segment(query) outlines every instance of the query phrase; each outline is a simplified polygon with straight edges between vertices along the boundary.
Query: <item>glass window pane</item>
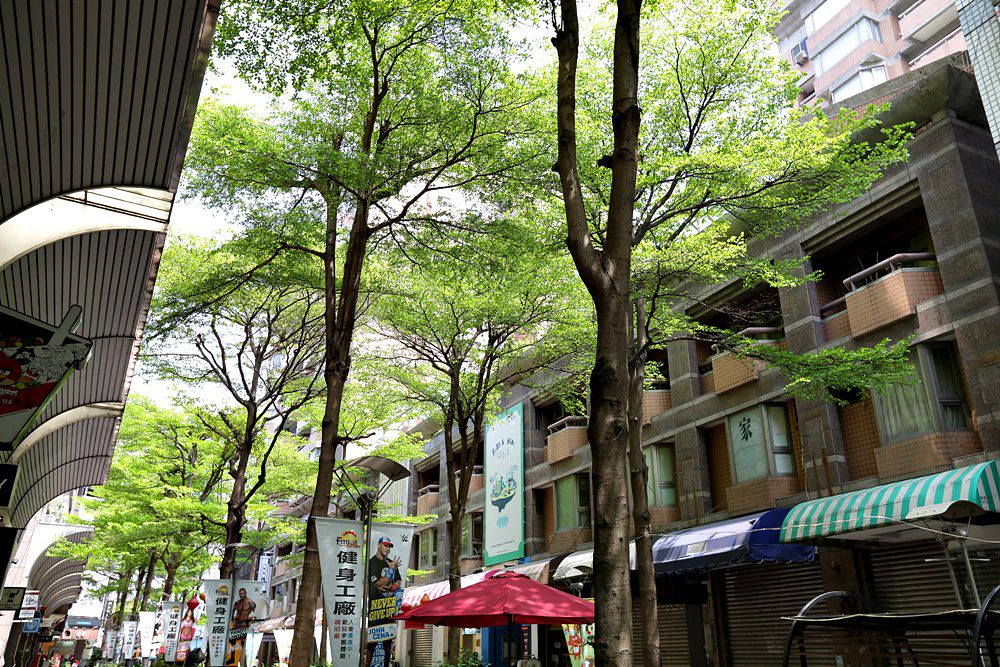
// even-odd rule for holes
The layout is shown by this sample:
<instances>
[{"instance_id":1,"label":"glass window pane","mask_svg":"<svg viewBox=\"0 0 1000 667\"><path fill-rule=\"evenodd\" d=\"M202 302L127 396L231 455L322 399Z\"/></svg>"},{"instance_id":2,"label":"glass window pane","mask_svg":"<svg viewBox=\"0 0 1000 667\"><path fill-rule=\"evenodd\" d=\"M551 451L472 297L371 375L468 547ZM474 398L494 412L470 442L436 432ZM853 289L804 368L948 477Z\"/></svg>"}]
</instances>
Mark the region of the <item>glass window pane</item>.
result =
<instances>
[{"instance_id":1,"label":"glass window pane","mask_svg":"<svg viewBox=\"0 0 1000 667\"><path fill-rule=\"evenodd\" d=\"M907 385L898 385L884 390L877 395L879 414L886 437L890 441L923 433L932 432L934 428L931 410L923 382L917 367L915 365L914 370L915 383Z\"/></svg>"},{"instance_id":2,"label":"glass window pane","mask_svg":"<svg viewBox=\"0 0 1000 667\"><path fill-rule=\"evenodd\" d=\"M932 346L930 350L939 392L939 398L945 400L965 400L964 387L953 351L950 346Z\"/></svg>"},{"instance_id":3,"label":"glass window pane","mask_svg":"<svg viewBox=\"0 0 1000 667\"><path fill-rule=\"evenodd\" d=\"M647 447L644 451L644 455L647 468L647 477L646 481L647 497L647 503L651 506L656 504L655 491L657 485L658 477L655 467L654 450L657 447Z\"/></svg>"},{"instance_id":4,"label":"glass window pane","mask_svg":"<svg viewBox=\"0 0 1000 667\"><path fill-rule=\"evenodd\" d=\"M677 502L676 497L676 491L673 447L668 445L661 445L656 448L656 452L658 473L657 483L658 489L658 500L657 504L660 506L675 506Z\"/></svg>"},{"instance_id":5,"label":"glass window pane","mask_svg":"<svg viewBox=\"0 0 1000 667\"><path fill-rule=\"evenodd\" d=\"M775 475L790 475L795 474L794 462L791 454L787 453L775 453L774 457L775 465Z\"/></svg>"},{"instance_id":6,"label":"glass window pane","mask_svg":"<svg viewBox=\"0 0 1000 667\"><path fill-rule=\"evenodd\" d=\"M771 435L771 442L772 450L776 452L781 451L790 451L791 447L787 411L785 405L768 405L767 409L769 424Z\"/></svg>"},{"instance_id":7,"label":"glass window pane","mask_svg":"<svg viewBox=\"0 0 1000 667\"><path fill-rule=\"evenodd\" d=\"M556 481L555 486L556 518L556 529L561 530L572 529L574 525L576 483L574 477L568 477Z\"/></svg>"},{"instance_id":8,"label":"glass window pane","mask_svg":"<svg viewBox=\"0 0 1000 667\"><path fill-rule=\"evenodd\" d=\"M461 533L462 533L462 556L471 556L473 551L472 546L472 516L467 514L463 518Z\"/></svg>"},{"instance_id":9,"label":"glass window pane","mask_svg":"<svg viewBox=\"0 0 1000 667\"><path fill-rule=\"evenodd\" d=\"M736 484L768 476L770 468L761 411L758 406L739 413L728 418L729 435Z\"/></svg>"}]
</instances>

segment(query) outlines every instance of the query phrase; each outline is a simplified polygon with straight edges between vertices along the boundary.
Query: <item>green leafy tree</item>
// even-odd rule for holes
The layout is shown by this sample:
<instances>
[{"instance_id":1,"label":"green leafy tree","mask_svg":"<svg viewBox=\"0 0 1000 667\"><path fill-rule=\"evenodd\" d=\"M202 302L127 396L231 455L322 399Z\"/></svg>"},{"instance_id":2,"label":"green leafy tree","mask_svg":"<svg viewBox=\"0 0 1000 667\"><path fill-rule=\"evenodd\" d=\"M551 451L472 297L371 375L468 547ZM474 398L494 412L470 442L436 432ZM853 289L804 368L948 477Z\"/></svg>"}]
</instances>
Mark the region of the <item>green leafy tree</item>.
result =
<instances>
[{"instance_id":1,"label":"green leafy tree","mask_svg":"<svg viewBox=\"0 0 1000 667\"><path fill-rule=\"evenodd\" d=\"M230 447L227 474L232 479L224 522L219 525L226 531L223 544L232 545L243 541L243 532L248 520L247 507L277 468L271 460L276 448L287 436L286 429L296 412L320 395L322 384L323 311L320 298L285 274L258 272L244 280L237 291L220 285L218 276L243 271L246 259L200 241L176 240L165 253L150 315L151 349L146 356L161 376L204 392L216 391L221 397L214 409L201 408L195 413L204 428ZM221 577L229 577L235 565L236 547L227 546L220 569Z\"/></svg>"},{"instance_id":2,"label":"green leafy tree","mask_svg":"<svg viewBox=\"0 0 1000 667\"><path fill-rule=\"evenodd\" d=\"M557 88L558 172L570 254L597 308L597 347L590 383L591 405L588 435L592 447L595 533L596 656L601 665L631 665L630 598L627 561L628 523L626 460L631 429L638 429L633 380L648 342L634 337L636 283L653 286L644 269L667 264L694 239L728 240L733 221L746 231L734 256L716 264L718 282L741 276L738 266L751 266L745 243L751 238L776 237L819 209L861 195L887 166L905 157L903 131L885 130L877 143L851 142L857 132L878 127L877 110L845 111L832 119L810 108L795 107L794 75L775 54L771 33L778 11L759 0L661 1L644 9L642 0L617 0L613 27L599 25L581 54L582 37L576 0L554 0L551 4L558 61ZM646 664L658 663L654 600L645 552L640 556L641 600L647 631ZM692 296L697 286L681 277L661 284L675 295L658 307L663 314ZM633 453L633 485L637 498L645 494L645 464ZM690 321L661 332L690 334ZM786 265L775 282L789 279Z\"/></svg>"},{"instance_id":3,"label":"green leafy tree","mask_svg":"<svg viewBox=\"0 0 1000 667\"><path fill-rule=\"evenodd\" d=\"M532 99L508 65L516 52L501 21L485 8L444 0L352 0L341 4L315 0L265 3L240 0L224 3L214 45L246 80L275 94L293 88L297 97L269 113L257 115L221 104L202 105L188 156L190 190L211 205L248 214L244 250L262 269L290 253L299 252L317 265L327 334L322 359L326 395L319 468L310 516L325 516L329 510L331 482L341 436L339 427L357 320L365 309L364 264L370 247L400 242L425 226L455 225L445 194L456 191L488 191L509 172L537 159L540 153L532 126L518 120ZM315 531L308 530L290 666L307 667L313 646L311 622L321 585Z\"/></svg>"},{"instance_id":4,"label":"green leafy tree","mask_svg":"<svg viewBox=\"0 0 1000 667\"><path fill-rule=\"evenodd\" d=\"M474 467L481 454L487 427L505 390L519 379L564 362L577 350L591 348L591 310L566 258L539 244L527 228L511 226L503 232L498 223L490 236L473 236L467 244L456 244L451 255L419 248L409 251L413 264L389 260L396 268L390 298L379 301L374 313L374 327L392 342L382 372L397 383L406 399L418 410L442 424L449 508L447 524L449 579L452 592L461 588L462 529ZM459 656L460 632L450 629L447 656Z\"/></svg>"}]
</instances>

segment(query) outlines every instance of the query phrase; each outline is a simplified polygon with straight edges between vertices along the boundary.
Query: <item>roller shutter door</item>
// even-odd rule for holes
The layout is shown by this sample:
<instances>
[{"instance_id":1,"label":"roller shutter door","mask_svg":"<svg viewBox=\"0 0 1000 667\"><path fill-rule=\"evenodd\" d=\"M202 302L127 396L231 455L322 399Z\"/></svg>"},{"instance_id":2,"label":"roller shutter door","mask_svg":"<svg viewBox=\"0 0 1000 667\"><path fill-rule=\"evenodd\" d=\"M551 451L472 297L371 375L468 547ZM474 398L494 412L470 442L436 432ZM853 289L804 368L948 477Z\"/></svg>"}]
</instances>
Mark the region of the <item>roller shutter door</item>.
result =
<instances>
[{"instance_id":1,"label":"roller shutter door","mask_svg":"<svg viewBox=\"0 0 1000 667\"><path fill-rule=\"evenodd\" d=\"M410 667L433 667L433 628L420 629L410 630L410 648L409 652L410 658Z\"/></svg>"},{"instance_id":2,"label":"roller shutter door","mask_svg":"<svg viewBox=\"0 0 1000 667\"><path fill-rule=\"evenodd\" d=\"M943 547L936 542L922 541L903 545L873 549L868 553L874 587L873 604L877 611L905 613L948 610L959 607ZM964 572L964 563L961 571L955 572L961 576ZM959 579L959 585L963 586L963 579Z\"/></svg>"},{"instance_id":3,"label":"roller shutter door","mask_svg":"<svg viewBox=\"0 0 1000 667\"><path fill-rule=\"evenodd\" d=\"M685 605L661 605L657 606L657 617L660 641L661 665L672 667L690 667L690 657ZM632 625L633 649L633 665L642 665L644 646L642 639L642 616L637 606L633 604Z\"/></svg>"},{"instance_id":4,"label":"roller shutter door","mask_svg":"<svg viewBox=\"0 0 1000 667\"><path fill-rule=\"evenodd\" d=\"M730 667L773 667L781 664L790 624L781 618L798 614L804 605L824 590L820 568L815 564L796 565L757 565L732 568L723 572L725 621L723 631L728 633ZM834 663L810 659L809 667Z\"/></svg>"}]
</instances>

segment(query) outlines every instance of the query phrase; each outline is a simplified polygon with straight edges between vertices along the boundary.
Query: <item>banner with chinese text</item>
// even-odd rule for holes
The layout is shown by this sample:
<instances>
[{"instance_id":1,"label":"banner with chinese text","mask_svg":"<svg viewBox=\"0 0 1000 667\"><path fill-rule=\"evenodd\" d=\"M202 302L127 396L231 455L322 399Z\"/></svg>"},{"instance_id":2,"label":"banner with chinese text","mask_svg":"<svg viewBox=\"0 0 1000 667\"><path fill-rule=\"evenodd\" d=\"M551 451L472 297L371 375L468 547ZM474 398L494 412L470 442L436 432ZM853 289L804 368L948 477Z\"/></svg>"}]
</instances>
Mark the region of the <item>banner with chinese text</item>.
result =
<instances>
[{"instance_id":1,"label":"banner with chinese text","mask_svg":"<svg viewBox=\"0 0 1000 667\"><path fill-rule=\"evenodd\" d=\"M22 603L19 611L17 617L20 620L30 619L34 617L39 605L40 590L27 590L22 599Z\"/></svg>"},{"instance_id":2,"label":"banner with chinese text","mask_svg":"<svg viewBox=\"0 0 1000 667\"><path fill-rule=\"evenodd\" d=\"M156 613L148 610L139 612L138 630L140 651L142 659L152 657L153 648L154 644L153 637L156 621Z\"/></svg>"},{"instance_id":3,"label":"banner with chinese text","mask_svg":"<svg viewBox=\"0 0 1000 667\"><path fill-rule=\"evenodd\" d=\"M371 530L371 553L367 561L367 582L369 594L369 610L367 626L367 651L366 664L370 667L388 667L392 654L392 645L397 633L398 623L391 619L399 613L402 602L414 530L412 525L373 524Z\"/></svg>"},{"instance_id":4,"label":"banner with chinese text","mask_svg":"<svg viewBox=\"0 0 1000 667\"><path fill-rule=\"evenodd\" d=\"M129 660L135 657L136 639L138 626L137 621L125 621L123 627L124 634L122 659Z\"/></svg>"},{"instance_id":5,"label":"banner with chinese text","mask_svg":"<svg viewBox=\"0 0 1000 667\"><path fill-rule=\"evenodd\" d=\"M102 657L106 660L113 660L118 632L115 630L109 630L105 637L102 652Z\"/></svg>"},{"instance_id":6,"label":"banner with chinese text","mask_svg":"<svg viewBox=\"0 0 1000 667\"><path fill-rule=\"evenodd\" d=\"M176 660L183 603L179 601L168 601L163 604L161 620L161 625L163 636L163 657L165 662L173 662Z\"/></svg>"},{"instance_id":7,"label":"banner with chinese text","mask_svg":"<svg viewBox=\"0 0 1000 667\"><path fill-rule=\"evenodd\" d=\"M519 403L499 415L495 421L487 426L484 451L487 502L484 509L484 565L491 565L524 557L523 426L523 404Z\"/></svg>"},{"instance_id":8,"label":"banner with chinese text","mask_svg":"<svg viewBox=\"0 0 1000 667\"><path fill-rule=\"evenodd\" d=\"M362 522L349 520L316 518L315 525L320 556L324 598L332 649L329 661L334 667L357 667L361 640L360 635L364 579L363 552L364 539Z\"/></svg>"}]
</instances>

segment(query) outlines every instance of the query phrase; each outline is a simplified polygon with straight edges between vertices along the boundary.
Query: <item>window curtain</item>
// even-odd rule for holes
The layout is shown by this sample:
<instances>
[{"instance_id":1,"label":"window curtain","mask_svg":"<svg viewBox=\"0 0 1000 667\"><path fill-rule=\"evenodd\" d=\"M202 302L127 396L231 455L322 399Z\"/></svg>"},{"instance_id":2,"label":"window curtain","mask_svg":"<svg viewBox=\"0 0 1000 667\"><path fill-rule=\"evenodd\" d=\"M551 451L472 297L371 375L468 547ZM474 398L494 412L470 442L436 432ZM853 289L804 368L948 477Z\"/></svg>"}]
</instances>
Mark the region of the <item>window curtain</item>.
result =
<instances>
[{"instance_id":1,"label":"window curtain","mask_svg":"<svg viewBox=\"0 0 1000 667\"><path fill-rule=\"evenodd\" d=\"M884 390L879 397L879 406L886 438L890 441L935 430L931 410L922 381L912 384L895 386Z\"/></svg>"}]
</instances>

